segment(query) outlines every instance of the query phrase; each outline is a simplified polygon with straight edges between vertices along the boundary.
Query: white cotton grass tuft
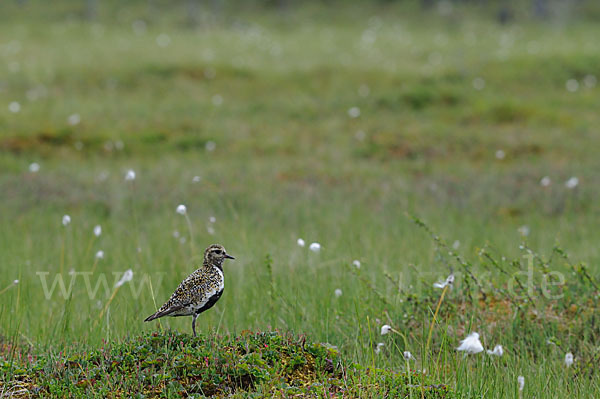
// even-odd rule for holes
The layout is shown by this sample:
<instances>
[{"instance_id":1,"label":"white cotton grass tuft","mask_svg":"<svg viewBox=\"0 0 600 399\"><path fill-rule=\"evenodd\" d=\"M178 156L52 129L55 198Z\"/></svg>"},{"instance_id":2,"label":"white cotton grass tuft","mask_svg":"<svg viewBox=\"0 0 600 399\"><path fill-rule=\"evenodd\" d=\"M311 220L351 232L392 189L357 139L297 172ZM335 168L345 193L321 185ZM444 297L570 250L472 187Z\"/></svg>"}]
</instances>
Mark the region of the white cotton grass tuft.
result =
<instances>
[{"instance_id":1,"label":"white cotton grass tuft","mask_svg":"<svg viewBox=\"0 0 600 399\"><path fill-rule=\"evenodd\" d=\"M540 185L544 187L546 187L550 186L551 182L551 178L548 176L544 176L540 181Z\"/></svg>"},{"instance_id":2,"label":"white cotton grass tuft","mask_svg":"<svg viewBox=\"0 0 600 399\"><path fill-rule=\"evenodd\" d=\"M566 367L570 367L574 362L574 358L572 353L571 352L567 352L569 353L566 353L564 361L566 366Z\"/></svg>"},{"instance_id":3,"label":"white cotton grass tuft","mask_svg":"<svg viewBox=\"0 0 600 399\"><path fill-rule=\"evenodd\" d=\"M361 112L359 107L351 107L347 112L349 117L353 118L357 118L360 116Z\"/></svg>"},{"instance_id":4,"label":"white cotton grass tuft","mask_svg":"<svg viewBox=\"0 0 600 399\"><path fill-rule=\"evenodd\" d=\"M570 178L565 182L565 187L569 189L573 189L577 187L579 183L579 179L576 177L574 176Z\"/></svg>"},{"instance_id":5,"label":"white cotton grass tuft","mask_svg":"<svg viewBox=\"0 0 600 399\"><path fill-rule=\"evenodd\" d=\"M213 152L216 148L216 143L213 141L207 141L205 144L205 150L209 152Z\"/></svg>"},{"instance_id":6,"label":"white cotton grass tuft","mask_svg":"<svg viewBox=\"0 0 600 399\"><path fill-rule=\"evenodd\" d=\"M209 218L209 222L214 224L215 222L216 224L216 217L214 216L210 216Z\"/></svg>"},{"instance_id":7,"label":"white cotton grass tuft","mask_svg":"<svg viewBox=\"0 0 600 399\"><path fill-rule=\"evenodd\" d=\"M454 282L454 276L452 272L447 278L445 281L441 282L437 282L432 285L435 286L433 287L442 289L448 286L452 287L452 285Z\"/></svg>"},{"instance_id":8,"label":"white cotton grass tuft","mask_svg":"<svg viewBox=\"0 0 600 399\"><path fill-rule=\"evenodd\" d=\"M379 354L385 345L385 344L381 342L379 343L378 343L375 349L375 354Z\"/></svg>"},{"instance_id":9,"label":"white cotton grass tuft","mask_svg":"<svg viewBox=\"0 0 600 399\"><path fill-rule=\"evenodd\" d=\"M496 151L495 156L498 160L502 160L505 159L506 155L506 153L502 150L500 149Z\"/></svg>"},{"instance_id":10,"label":"white cotton grass tuft","mask_svg":"<svg viewBox=\"0 0 600 399\"><path fill-rule=\"evenodd\" d=\"M352 263L358 270L361 266L361 262L359 260L354 260Z\"/></svg>"},{"instance_id":11,"label":"white cotton grass tuft","mask_svg":"<svg viewBox=\"0 0 600 399\"><path fill-rule=\"evenodd\" d=\"M95 258L98 259L104 259L104 257L105 255L103 250L98 250L95 255Z\"/></svg>"},{"instance_id":12,"label":"white cotton grass tuft","mask_svg":"<svg viewBox=\"0 0 600 399\"><path fill-rule=\"evenodd\" d=\"M480 77L477 77L473 79L472 83L473 87L477 90L483 90L485 87L485 81L484 79Z\"/></svg>"},{"instance_id":13,"label":"white cotton grass tuft","mask_svg":"<svg viewBox=\"0 0 600 399\"><path fill-rule=\"evenodd\" d=\"M521 226L517 229L519 233L521 236L525 237L529 236L530 232L530 228L526 225L522 225L524 226Z\"/></svg>"},{"instance_id":14,"label":"white cotton grass tuft","mask_svg":"<svg viewBox=\"0 0 600 399\"><path fill-rule=\"evenodd\" d=\"M29 165L29 170L31 173L35 173L39 172L40 169L40 165L38 163L34 162Z\"/></svg>"},{"instance_id":15,"label":"white cotton grass tuft","mask_svg":"<svg viewBox=\"0 0 600 399\"><path fill-rule=\"evenodd\" d=\"M380 331L381 335L385 335L392 331L392 327L391 326L386 324L382 326Z\"/></svg>"},{"instance_id":16,"label":"white cotton grass tuft","mask_svg":"<svg viewBox=\"0 0 600 399\"><path fill-rule=\"evenodd\" d=\"M11 113L16 113L20 112L21 108L20 102L14 101L9 104L8 108Z\"/></svg>"},{"instance_id":17,"label":"white cotton grass tuft","mask_svg":"<svg viewBox=\"0 0 600 399\"><path fill-rule=\"evenodd\" d=\"M336 298L337 298L341 297L343 293L341 289L337 288L339 289L335 289L334 293Z\"/></svg>"},{"instance_id":18,"label":"white cotton grass tuft","mask_svg":"<svg viewBox=\"0 0 600 399\"><path fill-rule=\"evenodd\" d=\"M168 46L171 42L171 40L170 36L165 33L162 33L158 35L155 40L157 45L160 47L164 48Z\"/></svg>"},{"instance_id":19,"label":"white cotton grass tuft","mask_svg":"<svg viewBox=\"0 0 600 399\"><path fill-rule=\"evenodd\" d=\"M305 246L305 242L302 238L298 238L297 241L297 245L301 247L304 247Z\"/></svg>"},{"instance_id":20,"label":"white cotton grass tuft","mask_svg":"<svg viewBox=\"0 0 600 399\"><path fill-rule=\"evenodd\" d=\"M133 276L133 272L132 269L128 269L123 275L121 279L115 284L115 288L117 288L128 282L132 280Z\"/></svg>"},{"instance_id":21,"label":"white cotton grass tuft","mask_svg":"<svg viewBox=\"0 0 600 399\"><path fill-rule=\"evenodd\" d=\"M192 182L197 183L201 181L201 177L196 175L196 177L195 175L192 179Z\"/></svg>"},{"instance_id":22,"label":"white cotton grass tuft","mask_svg":"<svg viewBox=\"0 0 600 399\"><path fill-rule=\"evenodd\" d=\"M215 94L211 99L212 104L215 106L221 106L223 103L223 97L219 94Z\"/></svg>"},{"instance_id":23,"label":"white cotton grass tuft","mask_svg":"<svg viewBox=\"0 0 600 399\"><path fill-rule=\"evenodd\" d=\"M452 245L452 247L454 250L458 250L460 247L460 242L459 240L455 240Z\"/></svg>"},{"instance_id":24,"label":"white cotton grass tuft","mask_svg":"<svg viewBox=\"0 0 600 399\"><path fill-rule=\"evenodd\" d=\"M102 227L100 225L96 225L93 229L93 232L96 237L99 237L102 233Z\"/></svg>"},{"instance_id":25,"label":"white cotton grass tuft","mask_svg":"<svg viewBox=\"0 0 600 399\"><path fill-rule=\"evenodd\" d=\"M67 119L67 123L72 126L78 125L81 121L81 118L79 114L75 113L73 114L71 114Z\"/></svg>"},{"instance_id":26,"label":"white cotton grass tuft","mask_svg":"<svg viewBox=\"0 0 600 399\"><path fill-rule=\"evenodd\" d=\"M181 204L177 206L176 211L177 213L181 215L185 215L187 211L187 209L185 205Z\"/></svg>"},{"instance_id":27,"label":"white cotton grass tuft","mask_svg":"<svg viewBox=\"0 0 600 399\"><path fill-rule=\"evenodd\" d=\"M475 332L470 333L465 339L461 341L460 345L456 349L457 351L461 351L467 354L475 354L483 351L484 349L482 344L479 338L479 333Z\"/></svg>"},{"instance_id":28,"label":"white cotton grass tuft","mask_svg":"<svg viewBox=\"0 0 600 399\"><path fill-rule=\"evenodd\" d=\"M62 222L63 226L68 226L71 222L71 217L67 214L62 217Z\"/></svg>"},{"instance_id":29,"label":"white cotton grass tuft","mask_svg":"<svg viewBox=\"0 0 600 399\"><path fill-rule=\"evenodd\" d=\"M136 172L131 169L128 169L125 175L125 180L127 181L131 181L135 180L136 176Z\"/></svg>"},{"instance_id":30,"label":"white cotton grass tuft","mask_svg":"<svg viewBox=\"0 0 600 399\"><path fill-rule=\"evenodd\" d=\"M575 79L568 79L565 84L565 88L570 92L576 92L579 88L579 82Z\"/></svg>"},{"instance_id":31,"label":"white cotton grass tuft","mask_svg":"<svg viewBox=\"0 0 600 399\"><path fill-rule=\"evenodd\" d=\"M597 79L596 76L589 74L584 77L583 81L586 88L591 88L595 87L597 83Z\"/></svg>"},{"instance_id":32,"label":"white cotton grass tuft","mask_svg":"<svg viewBox=\"0 0 600 399\"><path fill-rule=\"evenodd\" d=\"M13 281L13 285L16 285L20 282L18 281L20 280L16 279L14 280Z\"/></svg>"},{"instance_id":33,"label":"white cotton grass tuft","mask_svg":"<svg viewBox=\"0 0 600 399\"><path fill-rule=\"evenodd\" d=\"M523 375L522 377L521 375L517 377L518 384L518 388L519 392L522 392L524 388L525 383L525 379Z\"/></svg>"},{"instance_id":34,"label":"white cotton grass tuft","mask_svg":"<svg viewBox=\"0 0 600 399\"><path fill-rule=\"evenodd\" d=\"M416 360L410 351L404 351L403 354L403 356L406 361L415 360Z\"/></svg>"},{"instance_id":35,"label":"white cotton grass tuft","mask_svg":"<svg viewBox=\"0 0 600 399\"><path fill-rule=\"evenodd\" d=\"M319 252L321 249L321 245L319 243L315 242L314 242L310 244L309 249L314 252Z\"/></svg>"},{"instance_id":36,"label":"white cotton grass tuft","mask_svg":"<svg viewBox=\"0 0 600 399\"><path fill-rule=\"evenodd\" d=\"M490 355L498 356L499 357L503 355L503 349L502 345L496 345L493 350L487 350L487 353Z\"/></svg>"}]
</instances>

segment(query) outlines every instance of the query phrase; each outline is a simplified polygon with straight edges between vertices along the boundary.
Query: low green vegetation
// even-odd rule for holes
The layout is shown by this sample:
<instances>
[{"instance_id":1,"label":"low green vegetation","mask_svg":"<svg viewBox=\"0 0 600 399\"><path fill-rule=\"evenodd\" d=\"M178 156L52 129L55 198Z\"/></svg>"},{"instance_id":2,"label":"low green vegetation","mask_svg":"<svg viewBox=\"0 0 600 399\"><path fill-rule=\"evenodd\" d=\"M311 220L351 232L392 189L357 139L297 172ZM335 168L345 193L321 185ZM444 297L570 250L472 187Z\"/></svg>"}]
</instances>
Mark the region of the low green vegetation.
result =
<instances>
[{"instance_id":1,"label":"low green vegetation","mask_svg":"<svg viewBox=\"0 0 600 399\"><path fill-rule=\"evenodd\" d=\"M9 397L169 397L254 397L258 394L271 397L287 397L310 396L373 397L419 395L423 394L427 398L451 398L452 394L447 386L428 384L429 377L413 370L399 373L342 362L337 349L328 344L307 343L306 337L295 337L277 332L254 333L247 331L236 337L214 335L194 338L188 335L167 331L163 333L148 334L87 352L74 351L68 355L34 357L30 354L13 351L14 363L4 365L2 375L7 378L0 388Z\"/></svg>"},{"instance_id":2,"label":"low green vegetation","mask_svg":"<svg viewBox=\"0 0 600 399\"><path fill-rule=\"evenodd\" d=\"M191 395L379 397L383 396L487 398L526 397L598 397L599 330L597 316L600 281L598 241L600 180L598 90L600 41L593 7L544 22L517 15L508 25L498 25L485 8L455 5L449 14L422 10L411 3L348 6L336 9L315 3L281 9L205 9L196 23L188 21L184 4L133 2L125 7L102 1L96 21L84 20L83 2L63 1L50 5L19 1L0 5L0 317L2 384L0 396L16 391L41 396L180 396ZM237 259L225 264L226 289L217 305L198 319L199 340L192 339L189 317L142 323L198 265L203 248L216 241ZM479 332L484 352L466 356L454 350L470 332ZM246 345L275 344L278 361L269 361L265 350L241 352L233 349ZM432 287L454 273L452 289ZM114 284L131 268L134 279L118 287ZM497 344L505 348L501 358L486 354ZM179 203L187 206L186 218L174 212ZM288 367L295 353L306 363ZM306 379L293 377L294 370L306 370ZM321 243L318 253L308 249L311 242ZM574 364L565 364L566 353L573 353ZM526 379L520 392L517 376ZM393 329L381 336L384 324Z\"/></svg>"}]
</instances>

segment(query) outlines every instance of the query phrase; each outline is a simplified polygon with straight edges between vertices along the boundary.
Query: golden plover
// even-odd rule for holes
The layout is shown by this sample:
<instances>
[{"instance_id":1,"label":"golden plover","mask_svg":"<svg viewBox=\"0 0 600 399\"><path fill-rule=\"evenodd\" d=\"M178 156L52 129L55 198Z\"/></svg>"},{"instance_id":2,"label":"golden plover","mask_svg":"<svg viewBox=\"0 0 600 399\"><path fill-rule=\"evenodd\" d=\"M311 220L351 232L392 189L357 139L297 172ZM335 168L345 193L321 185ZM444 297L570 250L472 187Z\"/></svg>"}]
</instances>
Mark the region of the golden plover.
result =
<instances>
[{"instance_id":1,"label":"golden plover","mask_svg":"<svg viewBox=\"0 0 600 399\"><path fill-rule=\"evenodd\" d=\"M209 309L216 303L223 293L224 287L224 278L222 266L225 259L236 259L228 254L227 254L224 247L218 244L212 244L205 250L204 255L203 265L180 283L179 287L175 291L167 302L155 313L144 320L145 322L166 316L176 317L179 316L193 316L192 327L194 336L196 336L195 325L196 319L199 314Z\"/></svg>"}]
</instances>

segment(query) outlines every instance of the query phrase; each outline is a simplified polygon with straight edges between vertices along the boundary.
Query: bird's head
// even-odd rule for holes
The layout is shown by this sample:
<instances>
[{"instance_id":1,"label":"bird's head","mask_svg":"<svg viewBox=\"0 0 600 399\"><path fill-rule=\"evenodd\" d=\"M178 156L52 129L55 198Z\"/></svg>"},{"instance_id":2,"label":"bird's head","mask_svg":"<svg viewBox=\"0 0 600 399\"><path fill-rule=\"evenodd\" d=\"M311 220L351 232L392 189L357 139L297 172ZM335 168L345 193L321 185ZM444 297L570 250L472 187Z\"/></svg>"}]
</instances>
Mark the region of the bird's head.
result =
<instances>
[{"instance_id":1,"label":"bird's head","mask_svg":"<svg viewBox=\"0 0 600 399\"><path fill-rule=\"evenodd\" d=\"M220 269L225 259L235 259L234 257L228 254L223 246L219 244L213 244L208 247L205 251L204 256L204 260L205 264L209 265L218 266Z\"/></svg>"}]
</instances>

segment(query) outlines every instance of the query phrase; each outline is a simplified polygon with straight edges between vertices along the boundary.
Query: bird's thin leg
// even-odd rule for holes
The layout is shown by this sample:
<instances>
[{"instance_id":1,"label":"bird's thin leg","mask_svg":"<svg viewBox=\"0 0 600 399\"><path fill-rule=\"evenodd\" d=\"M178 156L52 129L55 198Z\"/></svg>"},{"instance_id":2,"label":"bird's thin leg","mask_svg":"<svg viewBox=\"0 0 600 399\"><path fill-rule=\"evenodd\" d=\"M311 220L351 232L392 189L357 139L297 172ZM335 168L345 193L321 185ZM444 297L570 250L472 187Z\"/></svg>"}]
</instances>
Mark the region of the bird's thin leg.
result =
<instances>
[{"instance_id":1,"label":"bird's thin leg","mask_svg":"<svg viewBox=\"0 0 600 399\"><path fill-rule=\"evenodd\" d=\"M196 337L196 332L195 327L196 319L198 315L194 314L193 316L192 327L193 332L193 336Z\"/></svg>"}]
</instances>

